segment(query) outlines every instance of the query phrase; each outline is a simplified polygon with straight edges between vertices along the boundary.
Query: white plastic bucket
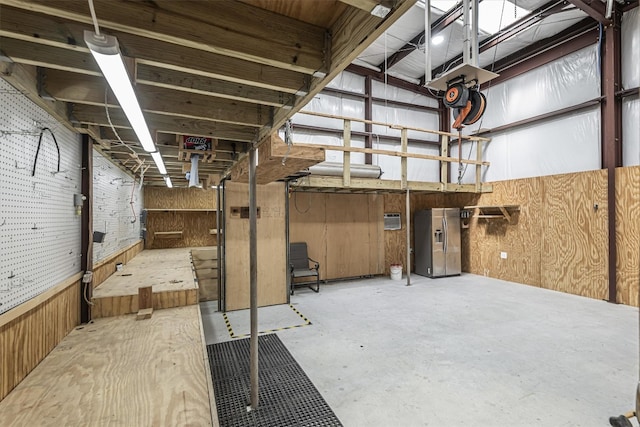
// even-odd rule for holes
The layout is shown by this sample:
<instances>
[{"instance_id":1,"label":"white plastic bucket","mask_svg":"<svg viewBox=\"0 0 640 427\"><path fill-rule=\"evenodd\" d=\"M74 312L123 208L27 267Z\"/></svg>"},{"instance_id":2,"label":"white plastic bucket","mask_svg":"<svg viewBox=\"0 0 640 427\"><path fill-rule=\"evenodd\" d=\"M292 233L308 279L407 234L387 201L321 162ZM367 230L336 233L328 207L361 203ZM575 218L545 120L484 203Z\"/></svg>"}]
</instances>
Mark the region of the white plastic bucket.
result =
<instances>
[{"instance_id":1,"label":"white plastic bucket","mask_svg":"<svg viewBox=\"0 0 640 427\"><path fill-rule=\"evenodd\" d=\"M402 280L402 265L400 264L393 264L390 266L391 278L393 280Z\"/></svg>"}]
</instances>

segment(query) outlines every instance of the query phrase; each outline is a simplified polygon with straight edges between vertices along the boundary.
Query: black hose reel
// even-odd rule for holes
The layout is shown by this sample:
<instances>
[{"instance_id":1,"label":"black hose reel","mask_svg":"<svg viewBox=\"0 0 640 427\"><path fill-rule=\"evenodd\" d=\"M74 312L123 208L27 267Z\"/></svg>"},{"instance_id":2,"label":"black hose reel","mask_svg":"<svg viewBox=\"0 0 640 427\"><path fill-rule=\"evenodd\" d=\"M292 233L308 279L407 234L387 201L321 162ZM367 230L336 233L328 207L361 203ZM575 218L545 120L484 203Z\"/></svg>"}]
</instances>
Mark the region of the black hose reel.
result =
<instances>
[{"instance_id":1,"label":"black hose reel","mask_svg":"<svg viewBox=\"0 0 640 427\"><path fill-rule=\"evenodd\" d=\"M448 82L443 101L446 106L454 110L455 120L452 127L460 130L465 125L470 125L475 123L481 118L485 111L486 107L486 97L479 90L479 86L475 80L470 87L464 80L464 76L461 76Z\"/></svg>"}]
</instances>

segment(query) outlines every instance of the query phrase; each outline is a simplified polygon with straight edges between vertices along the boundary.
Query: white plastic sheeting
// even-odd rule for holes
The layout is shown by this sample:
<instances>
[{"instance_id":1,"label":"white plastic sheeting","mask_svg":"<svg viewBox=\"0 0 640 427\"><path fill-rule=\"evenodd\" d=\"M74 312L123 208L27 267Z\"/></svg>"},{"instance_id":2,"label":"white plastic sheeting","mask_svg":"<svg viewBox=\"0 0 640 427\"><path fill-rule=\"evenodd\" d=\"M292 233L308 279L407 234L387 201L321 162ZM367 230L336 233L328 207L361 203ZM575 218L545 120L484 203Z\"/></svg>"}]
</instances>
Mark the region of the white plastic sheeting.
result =
<instances>
[{"instance_id":1,"label":"white plastic sheeting","mask_svg":"<svg viewBox=\"0 0 640 427\"><path fill-rule=\"evenodd\" d=\"M384 82L372 81L372 95L374 98L378 98L409 103L416 105L432 107L438 107L438 102L436 99L425 96L411 91L386 84Z\"/></svg>"},{"instance_id":2,"label":"white plastic sheeting","mask_svg":"<svg viewBox=\"0 0 640 427\"><path fill-rule=\"evenodd\" d=\"M600 84L597 66L597 47L594 45L568 55L558 60L535 69L505 82L491 87L484 92L487 98L487 108L481 121L465 128L465 135L482 128L493 128L579 104L593 99L600 96ZM563 133L572 132L569 126Z\"/></svg>"},{"instance_id":3,"label":"white plastic sheeting","mask_svg":"<svg viewBox=\"0 0 640 427\"><path fill-rule=\"evenodd\" d=\"M372 120L381 122L425 129L437 130L439 125L438 114L434 112L397 107L374 103L372 107ZM377 125L372 125L372 131L374 135L400 137L401 133L400 130L394 129L387 126ZM434 135L423 132L408 130L408 137L411 139L437 141L438 137Z\"/></svg>"},{"instance_id":4,"label":"white plastic sheeting","mask_svg":"<svg viewBox=\"0 0 640 427\"><path fill-rule=\"evenodd\" d=\"M364 77L353 73L347 72L342 72L325 87L342 90L347 90L351 92L356 93L362 94L365 92L364 88L365 82L364 84L365 78Z\"/></svg>"},{"instance_id":5,"label":"white plastic sheeting","mask_svg":"<svg viewBox=\"0 0 640 427\"><path fill-rule=\"evenodd\" d=\"M623 14L622 25L622 47L621 45L622 53L622 82L625 89L635 88L640 86L640 67L639 63L640 59L640 11L637 7Z\"/></svg>"},{"instance_id":6,"label":"white plastic sheeting","mask_svg":"<svg viewBox=\"0 0 640 427\"><path fill-rule=\"evenodd\" d=\"M326 93L320 93L313 98L303 109L305 111L318 112L343 117L364 118L364 100L346 96L337 95ZM343 125L342 120L321 117L302 114L295 114L292 119L293 125L300 124L321 127L332 129L343 129ZM352 130L357 131L364 131L364 124L360 122L352 122Z\"/></svg>"},{"instance_id":7,"label":"white plastic sheeting","mask_svg":"<svg viewBox=\"0 0 640 427\"><path fill-rule=\"evenodd\" d=\"M640 165L640 100L637 96L633 98L627 98L623 100L622 110L623 128L623 166L633 166Z\"/></svg>"},{"instance_id":8,"label":"white plastic sheeting","mask_svg":"<svg viewBox=\"0 0 640 427\"><path fill-rule=\"evenodd\" d=\"M483 159L492 163L489 167L483 167L482 181L488 182L594 170L600 168L601 160L600 129L600 107L572 114L538 124L520 127L510 131L492 135L492 140L484 146ZM470 151L470 143L465 143L462 150L464 158L476 158L475 144ZM475 178L475 166L469 166L462 182L471 184ZM457 169L453 169L452 180L457 181ZM457 168L455 163L452 167ZM456 152L452 147L452 152Z\"/></svg>"},{"instance_id":9,"label":"white plastic sheeting","mask_svg":"<svg viewBox=\"0 0 640 427\"><path fill-rule=\"evenodd\" d=\"M409 158L407 162L407 180L414 181L439 182L439 162L434 160L416 159ZM379 165L383 172L381 179L392 180L401 180L401 159L395 156L373 155L373 164ZM408 152L432 155L439 155L439 150L438 146L420 145L408 146ZM400 151L400 143L387 140L374 138L373 148L378 149L387 150Z\"/></svg>"}]
</instances>

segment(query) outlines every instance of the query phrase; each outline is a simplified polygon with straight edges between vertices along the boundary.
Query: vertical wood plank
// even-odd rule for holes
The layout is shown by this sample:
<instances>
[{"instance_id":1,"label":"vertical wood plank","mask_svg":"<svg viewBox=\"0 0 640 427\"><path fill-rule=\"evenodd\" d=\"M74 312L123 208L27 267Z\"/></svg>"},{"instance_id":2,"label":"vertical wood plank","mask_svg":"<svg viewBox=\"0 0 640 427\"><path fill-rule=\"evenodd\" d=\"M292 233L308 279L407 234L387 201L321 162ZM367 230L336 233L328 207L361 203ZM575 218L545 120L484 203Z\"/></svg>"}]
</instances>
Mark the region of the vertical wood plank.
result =
<instances>
[{"instance_id":1,"label":"vertical wood plank","mask_svg":"<svg viewBox=\"0 0 640 427\"><path fill-rule=\"evenodd\" d=\"M440 179L442 191L446 191L449 178L449 171L450 163L446 161L440 161ZM449 157L449 135L441 135L441 151L440 155L445 157Z\"/></svg>"},{"instance_id":2,"label":"vertical wood plank","mask_svg":"<svg viewBox=\"0 0 640 427\"><path fill-rule=\"evenodd\" d=\"M351 151L343 151L343 187L350 187L350 171ZM344 120L344 124L343 141L345 148L351 148L351 120Z\"/></svg>"}]
</instances>

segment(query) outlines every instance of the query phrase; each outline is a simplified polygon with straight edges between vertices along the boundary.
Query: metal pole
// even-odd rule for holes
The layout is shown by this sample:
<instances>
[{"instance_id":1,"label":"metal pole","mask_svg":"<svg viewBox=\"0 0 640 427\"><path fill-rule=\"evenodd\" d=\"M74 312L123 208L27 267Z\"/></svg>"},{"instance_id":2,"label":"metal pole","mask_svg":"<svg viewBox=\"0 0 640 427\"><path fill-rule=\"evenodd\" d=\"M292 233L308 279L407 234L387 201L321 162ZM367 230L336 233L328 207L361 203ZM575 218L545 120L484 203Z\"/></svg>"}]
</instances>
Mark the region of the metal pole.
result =
<instances>
[{"instance_id":1,"label":"metal pole","mask_svg":"<svg viewBox=\"0 0 640 427\"><path fill-rule=\"evenodd\" d=\"M478 41L479 19L479 0L473 0L473 13L472 17L471 38L471 65L478 67L479 45Z\"/></svg>"},{"instance_id":2,"label":"metal pole","mask_svg":"<svg viewBox=\"0 0 640 427\"><path fill-rule=\"evenodd\" d=\"M217 186L216 191L216 242L217 250L216 252L217 256L218 276L217 274L218 294L218 311L222 311L222 283L221 285L222 277L221 271L222 261L221 240L222 236L221 229L222 220L221 215L222 210L221 207L221 189L223 180L221 179Z\"/></svg>"},{"instance_id":3,"label":"metal pole","mask_svg":"<svg viewBox=\"0 0 640 427\"><path fill-rule=\"evenodd\" d=\"M407 268L406 267L407 273L407 282L406 287L411 285L410 273L411 269L410 254L411 253L410 246L410 221L411 217L410 212L410 191L408 187L406 190L406 236Z\"/></svg>"},{"instance_id":4,"label":"metal pole","mask_svg":"<svg viewBox=\"0 0 640 427\"><path fill-rule=\"evenodd\" d=\"M431 82L432 78L431 44L431 19L430 0L425 0L425 66L425 88Z\"/></svg>"},{"instance_id":5,"label":"metal pole","mask_svg":"<svg viewBox=\"0 0 640 427\"><path fill-rule=\"evenodd\" d=\"M469 0L463 0L463 63L467 64L470 63L470 42L469 19L470 5Z\"/></svg>"},{"instance_id":6,"label":"metal pole","mask_svg":"<svg viewBox=\"0 0 640 427\"><path fill-rule=\"evenodd\" d=\"M253 146L249 152L249 235L250 257L250 377L251 409L256 410L259 404L258 393L258 318L257 277L257 215L256 192L256 150Z\"/></svg>"}]
</instances>

